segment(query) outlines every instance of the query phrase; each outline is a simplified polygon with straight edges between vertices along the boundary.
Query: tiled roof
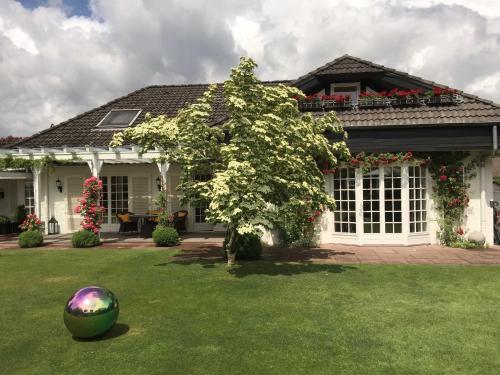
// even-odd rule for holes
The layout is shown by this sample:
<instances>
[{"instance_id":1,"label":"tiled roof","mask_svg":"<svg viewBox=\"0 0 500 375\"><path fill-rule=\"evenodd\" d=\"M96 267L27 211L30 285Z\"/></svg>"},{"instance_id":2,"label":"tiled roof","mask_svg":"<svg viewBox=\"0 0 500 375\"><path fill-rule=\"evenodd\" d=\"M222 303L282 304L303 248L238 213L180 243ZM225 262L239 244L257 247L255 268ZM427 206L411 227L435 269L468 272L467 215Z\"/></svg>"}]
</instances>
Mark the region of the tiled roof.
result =
<instances>
[{"instance_id":1,"label":"tiled roof","mask_svg":"<svg viewBox=\"0 0 500 375\"><path fill-rule=\"evenodd\" d=\"M401 107L397 108L393 107L346 110L337 112L339 118L345 127L355 127L376 126L380 127L391 126L447 125L456 124L471 124L500 123L500 107L469 97L465 97L463 103L447 106L435 106Z\"/></svg>"},{"instance_id":2,"label":"tiled roof","mask_svg":"<svg viewBox=\"0 0 500 375\"><path fill-rule=\"evenodd\" d=\"M353 57L349 55L344 55L298 78L294 83L298 83L304 79L315 76L356 73L376 73L385 71L384 67L372 63L364 60Z\"/></svg>"},{"instance_id":3,"label":"tiled roof","mask_svg":"<svg viewBox=\"0 0 500 375\"><path fill-rule=\"evenodd\" d=\"M141 113L133 125L142 122L145 114L175 116L181 108L192 103L206 91L208 84L196 84L194 85L168 85L148 86L105 104L27 138L11 147L50 147L107 146L112 138L114 130L100 130L95 127L111 109L142 109ZM463 94L464 102L448 106L425 106L396 108L392 107L365 109L354 109L339 111L338 115L345 127L362 127L411 126L430 125L441 126L457 124L473 124L500 123L500 106L496 104L469 94ZM300 82L317 75L379 72L401 77L429 87L447 87L433 82L351 56L345 55L321 67L294 81L272 81L263 83L273 85L281 83L300 86ZM220 84L216 96L214 115L210 121L214 124L222 122L226 117L222 94L222 87Z\"/></svg>"}]
</instances>

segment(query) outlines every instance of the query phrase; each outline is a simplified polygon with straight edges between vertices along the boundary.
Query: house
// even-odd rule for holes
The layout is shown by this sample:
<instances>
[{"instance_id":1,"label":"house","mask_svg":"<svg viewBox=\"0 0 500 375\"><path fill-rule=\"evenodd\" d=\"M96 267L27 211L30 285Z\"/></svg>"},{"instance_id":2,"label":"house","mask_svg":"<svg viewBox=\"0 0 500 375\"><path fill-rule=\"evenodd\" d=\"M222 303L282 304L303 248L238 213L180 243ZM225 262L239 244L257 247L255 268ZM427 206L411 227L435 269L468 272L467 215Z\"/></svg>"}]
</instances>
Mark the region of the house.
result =
<instances>
[{"instance_id":1,"label":"house","mask_svg":"<svg viewBox=\"0 0 500 375\"><path fill-rule=\"evenodd\" d=\"M103 204L106 209L103 231L118 231L117 213L123 210L144 213L153 207L155 197L163 186L168 194L168 208L171 213L182 208L189 210L188 231L199 231L223 229L205 222L204 207L181 206L178 186L180 173L178 165L157 164L152 161L160 154L155 151L140 155L134 146L112 149L108 146L114 132L139 124L146 114L174 116L180 109L199 98L209 85L162 85L145 87L40 132L0 152L15 158L39 159L48 156L73 163L42 169L35 168L31 173L7 171L0 172L0 188L5 195L0 201L0 214L11 215L15 206L22 203L46 222L53 216L59 221L61 232L66 233L78 230L81 217L73 212L81 192L83 179L92 175L101 177L104 184ZM310 96L298 106L304 111L312 111L319 116L326 111L335 109L349 135L348 145L352 153L425 152L469 151L472 157L482 156L469 188L470 201L464 226L469 231L481 231L489 243L493 243L493 219L489 201L493 199L492 158L497 151L498 139L497 127L500 123L500 106L472 95L456 92L436 83L348 55L344 55L293 81L271 81L269 85L281 83L296 86ZM403 162L374 168L368 174L355 167L343 167L338 173L325 175L326 188L338 201L337 211L325 213L319 226L322 243L373 244L419 244L436 243L437 217L432 196L433 181L425 167ZM222 100L218 100L210 123L217 125L224 121L226 114ZM398 99L379 95L395 88L411 93ZM418 93L433 89L446 94L426 98Z\"/></svg>"}]
</instances>

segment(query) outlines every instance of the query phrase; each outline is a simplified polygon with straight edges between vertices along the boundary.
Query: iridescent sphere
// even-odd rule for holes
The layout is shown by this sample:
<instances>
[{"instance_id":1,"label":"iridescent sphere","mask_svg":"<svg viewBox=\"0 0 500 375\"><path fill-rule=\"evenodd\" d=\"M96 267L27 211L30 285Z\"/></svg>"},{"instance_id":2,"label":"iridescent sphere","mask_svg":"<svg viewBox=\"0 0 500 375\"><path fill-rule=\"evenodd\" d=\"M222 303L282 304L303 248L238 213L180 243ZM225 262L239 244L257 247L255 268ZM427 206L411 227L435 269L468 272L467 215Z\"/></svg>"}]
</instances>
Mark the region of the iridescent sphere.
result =
<instances>
[{"instance_id":1,"label":"iridescent sphere","mask_svg":"<svg viewBox=\"0 0 500 375\"><path fill-rule=\"evenodd\" d=\"M79 338L92 338L103 334L112 328L118 319L119 311L118 298L108 289L96 286L89 286L79 290L72 295L67 302L64 311L64 323L73 336Z\"/></svg>"}]
</instances>

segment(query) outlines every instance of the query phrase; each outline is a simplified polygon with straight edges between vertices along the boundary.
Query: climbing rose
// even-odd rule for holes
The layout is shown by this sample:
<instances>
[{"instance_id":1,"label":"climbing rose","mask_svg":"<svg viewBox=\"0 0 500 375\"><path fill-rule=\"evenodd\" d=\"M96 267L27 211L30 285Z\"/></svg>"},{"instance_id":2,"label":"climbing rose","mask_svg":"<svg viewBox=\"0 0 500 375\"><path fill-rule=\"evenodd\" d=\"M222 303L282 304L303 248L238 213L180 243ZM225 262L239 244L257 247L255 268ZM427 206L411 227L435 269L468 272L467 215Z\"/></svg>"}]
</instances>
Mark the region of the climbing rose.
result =
<instances>
[{"instance_id":1,"label":"climbing rose","mask_svg":"<svg viewBox=\"0 0 500 375\"><path fill-rule=\"evenodd\" d=\"M440 175L439 178L440 181L445 181L449 178L445 175Z\"/></svg>"}]
</instances>

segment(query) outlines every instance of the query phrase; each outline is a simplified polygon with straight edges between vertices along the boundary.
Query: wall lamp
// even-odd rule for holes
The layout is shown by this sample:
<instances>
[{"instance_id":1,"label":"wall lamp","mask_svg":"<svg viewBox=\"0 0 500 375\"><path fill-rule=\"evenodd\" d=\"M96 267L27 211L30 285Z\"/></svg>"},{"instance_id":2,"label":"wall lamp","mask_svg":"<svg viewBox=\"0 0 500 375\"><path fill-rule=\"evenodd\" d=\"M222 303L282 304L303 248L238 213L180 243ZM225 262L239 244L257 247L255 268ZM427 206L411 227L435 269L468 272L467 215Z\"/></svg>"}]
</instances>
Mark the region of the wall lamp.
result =
<instances>
[{"instance_id":1,"label":"wall lamp","mask_svg":"<svg viewBox=\"0 0 500 375\"><path fill-rule=\"evenodd\" d=\"M156 182L158 190L159 191L161 191L162 187L162 181L160 177L157 177Z\"/></svg>"},{"instance_id":2,"label":"wall lamp","mask_svg":"<svg viewBox=\"0 0 500 375\"><path fill-rule=\"evenodd\" d=\"M56 181L56 186L59 192L62 193L63 191L63 186L61 180L58 178Z\"/></svg>"}]
</instances>

